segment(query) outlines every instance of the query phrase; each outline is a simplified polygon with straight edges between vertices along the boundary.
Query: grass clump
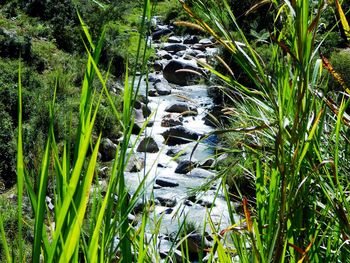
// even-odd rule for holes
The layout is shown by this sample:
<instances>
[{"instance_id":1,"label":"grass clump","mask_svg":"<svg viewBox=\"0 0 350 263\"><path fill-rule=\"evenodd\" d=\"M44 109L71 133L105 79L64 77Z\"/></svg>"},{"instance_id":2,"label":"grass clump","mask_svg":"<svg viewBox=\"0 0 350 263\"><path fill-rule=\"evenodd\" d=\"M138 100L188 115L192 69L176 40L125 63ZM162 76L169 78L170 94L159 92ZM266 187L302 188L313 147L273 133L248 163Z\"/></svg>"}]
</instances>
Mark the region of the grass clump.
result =
<instances>
[{"instance_id":1,"label":"grass clump","mask_svg":"<svg viewBox=\"0 0 350 263\"><path fill-rule=\"evenodd\" d=\"M307 259L314 261L326 259L331 261L348 258L349 252L347 245L343 246L346 239L339 231L349 232L347 227L349 216L346 189L346 168L339 163L350 161L344 154L347 150L345 141L348 128L342 114L345 108L346 97L336 108L330 106L328 99L318 95L318 91L327 86L327 77L322 70L321 58L317 56L319 47L315 42L318 31L318 24L326 6L324 1L299 1L279 3L275 1L268 4L273 23L269 25L270 34L264 45L270 49L271 55L267 62L256 51L257 43L248 36L246 29L241 27L233 5L226 1L181 1L185 9L196 22L216 39L219 44L230 54L245 78L241 79L236 75L237 67L233 69L234 75L224 75L207 65L203 65L219 77L224 85L230 87L240 94L240 101L234 103L227 113L231 116L232 127L220 132L234 135L228 135L230 149L228 151L233 157L233 165L237 171L248 173L254 182L255 194L249 197L250 205L236 184L237 192L241 194L246 228L243 232L234 230L239 223L232 218L233 227L226 232L232 240L240 261L245 262L295 262ZM216 251L222 259L232 256L223 246ZM229 169L224 176L224 182L229 181L233 171ZM238 43L232 32L241 35ZM256 4L249 12L260 9ZM218 246L225 241L217 241ZM335 219L332 213L339 214ZM263 32L257 28L254 32ZM335 196L338 201L331 201Z\"/></svg>"}]
</instances>

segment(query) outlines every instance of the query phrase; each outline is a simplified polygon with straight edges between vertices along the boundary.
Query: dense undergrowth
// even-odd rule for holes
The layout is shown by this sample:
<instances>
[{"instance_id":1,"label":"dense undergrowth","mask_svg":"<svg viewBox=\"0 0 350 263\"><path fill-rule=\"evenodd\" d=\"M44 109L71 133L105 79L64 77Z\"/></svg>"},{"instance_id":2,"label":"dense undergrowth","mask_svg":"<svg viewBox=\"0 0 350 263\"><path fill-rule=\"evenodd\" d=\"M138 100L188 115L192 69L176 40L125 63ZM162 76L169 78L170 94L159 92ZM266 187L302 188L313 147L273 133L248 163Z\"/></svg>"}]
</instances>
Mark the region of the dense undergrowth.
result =
<instances>
[{"instance_id":1,"label":"dense undergrowth","mask_svg":"<svg viewBox=\"0 0 350 263\"><path fill-rule=\"evenodd\" d=\"M123 63L129 58L131 72L146 71L147 61L152 55L152 51L147 51L146 38L153 7L149 1L130 7L126 1L124 9L112 3L100 6L95 1L77 2L77 8L82 15L79 20L70 1L59 1L60 5L53 7L49 1L34 1L24 4L20 1L11 1L1 7L7 15L1 14L0 21L3 28L1 41L6 46L9 36L13 36L18 49L2 49L0 85L0 125L0 171L5 188L15 182L15 160L13 156L17 151L17 186L18 220L13 222L12 212L0 216L0 228L2 236L1 253L4 261L12 262L57 262L160 262L156 244L157 228L154 234L156 240L149 244L143 235L148 221L146 206L139 228L132 227L128 222L128 215L142 195L145 185L141 184L134 196L129 196L125 187L124 170L129 157L127 149L133 124L132 109L137 97L129 83L128 66ZM215 68L207 64L202 65L217 76L228 97L233 89L239 96L239 100L229 102L225 112L230 120L230 126L216 132L223 134L227 146L224 150L228 155L222 173L222 186L226 194L228 208L232 214L239 213L231 205L231 199L243 201L243 222L235 222L232 215L232 227L220 232L213 226L214 245L209 249L209 262L321 262L346 262L349 256L350 212L348 189L349 157L349 120L345 112L348 107L348 82L347 75L350 53L345 47L350 43L349 30L337 1L263 1L265 5L250 5L237 7L238 1L182 1L183 8L203 30L212 35L223 49L225 61L219 59ZM93 184L97 180L96 165L101 136L119 133L123 135L122 143L118 147L106 191ZM185 233L180 228L178 236L184 236L181 243L173 245L183 250L182 260L187 263ZM46 194L48 190L53 192L54 210L46 206ZM29 198L32 208L30 212L23 213L23 199ZM331 68L323 54L329 58L332 64L343 76L342 80ZM124 76L124 83L117 87L112 85L120 74ZM10 193L6 194L0 209L7 209ZM128 11L131 7L139 15L123 17ZM242 17L257 14L254 24ZM56 8L67 9L66 16L59 16ZM71 25L70 30L56 29L58 25ZM42 14L34 13L38 6L47 10ZM175 255L169 254L164 261L171 262ZM66 33L61 40L56 34L62 30ZM134 24L140 30L141 34L131 31ZM247 182L252 190L245 192ZM344 0L343 10L349 9ZM244 8L247 13L239 12L239 8ZM174 12L170 12L168 19L172 19Z\"/></svg>"}]
</instances>

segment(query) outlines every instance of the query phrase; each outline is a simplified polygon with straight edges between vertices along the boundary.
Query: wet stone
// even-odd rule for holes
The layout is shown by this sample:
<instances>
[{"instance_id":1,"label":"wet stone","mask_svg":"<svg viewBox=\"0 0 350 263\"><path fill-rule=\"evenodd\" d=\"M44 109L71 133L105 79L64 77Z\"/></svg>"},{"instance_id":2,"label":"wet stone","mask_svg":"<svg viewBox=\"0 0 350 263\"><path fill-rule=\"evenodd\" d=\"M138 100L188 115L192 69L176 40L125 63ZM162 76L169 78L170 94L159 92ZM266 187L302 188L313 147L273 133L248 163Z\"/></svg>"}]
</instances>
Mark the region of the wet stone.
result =
<instances>
[{"instance_id":1,"label":"wet stone","mask_svg":"<svg viewBox=\"0 0 350 263\"><path fill-rule=\"evenodd\" d=\"M198 140L200 137L200 135L187 129L182 126L175 126L177 127L173 127L162 133L162 137L163 136L165 140L165 144L172 146L172 145L183 144L189 143L189 142Z\"/></svg>"},{"instance_id":2,"label":"wet stone","mask_svg":"<svg viewBox=\"0 0 350 263\"><path fill-rule=\"evenodd\" d=\"M167 95L171 94L171 88L165 81L161 81L161 82L156 83L154 87L155 87L156 90L159 95Z\"/></svg>"},{"instance_id":3,"label":"wet stone","mask_svg":"<svg viewBox=\"0 0 350 263\"><path fill-rule=\"evenodd\" d=\"M180 113L184 116L193 116L198 114L198 112L196 108L192 107L185 103L176 103L171 105L170 105L164 110L167 112L176 113Z\"/></svg>"},{"instance_id":4,"label":"wet stone","mask_svg":"<svg viewBox=\"0 0 350 263\"><path fill-rule=\"evenodd\" d=\"M182 119L181 115L172 114L168 114L164 116L161 122L161 126L164 127L172 127L180 125L182 125L183 117Z\"/></svg>"},{"instance_id":5,"label":"wet stone","mask_svg":"<svg viewBox=\"0 0 350 263\"><path fill-rule=\"evenodd\" d=\"M183 156L187 154L185 153L184 152L180 154L181 151L177 149L169 149L166 153L167 156L173 157L178 156L176 155Z\"/></svg>"},{"instance_id":6,"label":"wet stone","mask_svg":"<svg viewBox=\"0 0 350 263\"><path fill-rule=\"evenodd\" d=\"M138 152L144 152L155 153L159 151L158 145L157 144L155 140L151 137L145 137L140 143L137 149Z\"/></svg>"},{"instance_id":7,"label":"wet stone","mask_svg":"<svg viewBox=\"0 0 350 263\"><path fill-rule=\"evenodd\" d=\"M170 207L174 207L176 205L177 201L175 198L159 197L161 196L157 197L156 196L155 200L158 201L161 206Z\"/></svg>"},{"instance_id":8,"label":"wet stone","mask_svg":"<svg viewBox=\"0 0 350 263\"><path fill-rule=\"evenodd\" d=\"M177 53L176 52L183 50L186 50L187 48L187 46L183 44L169 44L165 46L164 49L165 51Z\"/></svg>"},{"instance_id":9,"label":"wet stone","mask_svg":"<svg viewBox=\"0 0 350 263\"><path fill-rule=\"evenodd\" d=\"M171 181L167 179L163 178L159 178L155 181L159 186L166 187L176 187L180 185L177 182Z\"/></svg>"},{"instance_id":10,"label":"wet stone","mask_svg":"<svg viewBox=\"0 0 350 263\"><path fill-rule=\"evenodd\" d=\"M181 43L182 41L179 37L175 36L170 36L168 39L168 43Z\"/></svg>"},{"instance_id":11,"label":"wet stone","mask_svg":"<svg viewBox=\"0 0 350 263\"><path fill-rule=\"evenodd\" d=\"M160 61L155 61L153 65L154 70L157 71L162 71L163 70L163 66L162 63L158 62Z\"/></svg>"},{"instance_id":12,"label":"wet stone","mask_svg":"<svg viewBox=\"0 0 350 263\"><path fill-rule=\"evenodd\" d=\"M198 43L199 40L197 36L193 35L189 35L185 37L183 43L186 44L194 44Z\"/></svg>"},{"instance_id":13,"label":"wet stone","mask_svg":"<svg viewBox=\"0 0 350 263\"><path fill-rule=\"evenodd\" d=\"M175 170L175 173L183 174L187 174L189 172L193 169L194 169L195 165L195 163L191 161L187 160L183 160L185 161L181 161L178 165Z\"/></svg>"},{"instance_id":14,"label":"wet stone","mask_svg":"<svg viewBox=\"0 0 350 263\"><path fill-rule=\"evenodd\" d=\"M152 97L156 97L160 94L158 94L156 89L149 89L148 92L148 96Z\"/></svg>"}]
</instances>

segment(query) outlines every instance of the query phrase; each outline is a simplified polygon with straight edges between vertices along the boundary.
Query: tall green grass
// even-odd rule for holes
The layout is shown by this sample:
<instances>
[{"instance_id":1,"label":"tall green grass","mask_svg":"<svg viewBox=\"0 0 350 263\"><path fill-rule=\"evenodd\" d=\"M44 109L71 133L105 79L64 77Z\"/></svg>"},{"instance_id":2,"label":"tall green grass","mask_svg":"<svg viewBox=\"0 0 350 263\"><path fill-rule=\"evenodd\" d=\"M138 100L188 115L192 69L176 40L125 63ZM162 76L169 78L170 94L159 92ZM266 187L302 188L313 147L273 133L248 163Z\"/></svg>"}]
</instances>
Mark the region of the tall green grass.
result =
<instances>
[{"instance_id":1,"label":"tall green grass","mask_svg":"<svg viewBox=\"0 0 350 263\"><path fill-rule=\"evenodd\" d=\"M194 0L189 3L181 0L183 7L199 26L214 37L217 43L230 52L235 62L250 81L251 85L247 87L231 75L226 76L207 64L202 65L219 77L224 85L241 93L242 101L236 102L231 114L232 128L225 131L231 147L229 151L235 153L235 163L253 175L256 194L248 200L242 196L246 230L239 229L240 222L232 222L233 226L221 233L231 238L235 252L230 251L224 246L219 249L221 241L217 241L217 251L223 260L228 255L237 255L239 262L301 262L306 261L317 262L325 260L329 262L344 261L349 255L348 234L348 184L346 164L349 160L348 141L348 126L344 116L346 97L340 106L330 104L327 94L327 77L322 69L322 61L318 54L320 46L315 43L320 18L324 8L331 8L323 1L264 1L275 14L274 29L270 32L269 47L273 56L266 61L257 53L246 32L242 31L227 1L206 1ZM223 180L228 180L231 175L226 173ZM227 193L227 201L230 202L230 193ZM234 68L228 72L235 72ZM232 213L237 212L231 208Z\"/></svg>"}]
</instances>

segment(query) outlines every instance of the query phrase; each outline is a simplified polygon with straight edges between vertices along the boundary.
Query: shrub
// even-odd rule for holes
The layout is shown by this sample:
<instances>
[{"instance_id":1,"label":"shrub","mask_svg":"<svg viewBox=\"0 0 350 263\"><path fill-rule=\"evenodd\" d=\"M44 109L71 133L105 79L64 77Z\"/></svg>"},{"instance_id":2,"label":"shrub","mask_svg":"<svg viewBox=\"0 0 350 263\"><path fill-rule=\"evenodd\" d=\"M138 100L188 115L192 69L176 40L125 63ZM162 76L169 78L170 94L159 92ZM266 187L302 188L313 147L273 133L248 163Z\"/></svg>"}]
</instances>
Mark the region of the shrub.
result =
<instances>
[{"instance_id":1,"label":"shrub","mask_svg":"<svg viewBox=\"0 0 350 263\"><path fill-rule=\"evenodd\" d=\"M346 48L348 49L344 49L337 51L333 52L330 58L330 61L336 72L338 72L341 76L345 82L347 87L350 87L350 48ZM338 82L337 82L333 79L331 79L330 84L331 89L334 90L342 90L342 88Z\"/></svg>"},{"instance_id":2,"label":"shrub","mask_svg":"<svg viewBox=\"0 0 350 263\"><path fill-rule=\"evenodd\" d=\"M5 186L7 188L11 186L15 183L16 179L15 169L16 165L15 166L16 155L15 150L16 148L14 140L14 129L13 122L11 117L5 110L4 104L0 103L0 179Z\"/></svg>"}]
</instances>

